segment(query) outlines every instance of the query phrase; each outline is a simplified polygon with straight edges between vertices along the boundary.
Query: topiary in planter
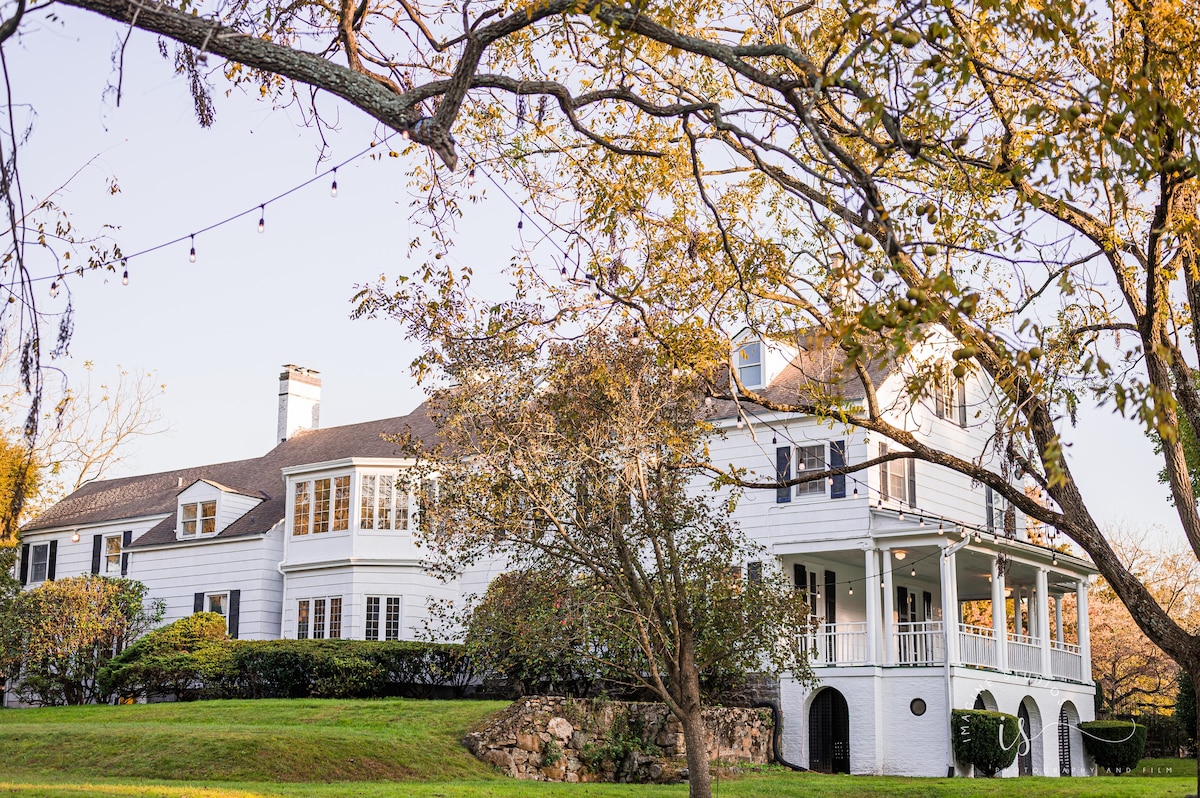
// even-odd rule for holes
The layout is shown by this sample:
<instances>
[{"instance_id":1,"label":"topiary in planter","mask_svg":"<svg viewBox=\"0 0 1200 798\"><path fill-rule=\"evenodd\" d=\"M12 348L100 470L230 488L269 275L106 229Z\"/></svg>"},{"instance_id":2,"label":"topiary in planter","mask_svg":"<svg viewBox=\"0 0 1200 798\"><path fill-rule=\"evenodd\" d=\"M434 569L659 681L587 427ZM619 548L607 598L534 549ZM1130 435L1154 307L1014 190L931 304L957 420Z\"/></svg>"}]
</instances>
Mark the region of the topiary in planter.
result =
<instances>
[{"instance_id":1,"label":"topiary in planter","mask_svg":"<svg viewBox=\"0 0 1200 798\"><path fill-rule=\"evenodd\" d=\"M1115 774L1132 771L1141 759L1144 752L1147 738L1147 727L1128 721L1106 720L1081 722L1079 726L1087 752L1093 757L1097 764Z\"/></svg>"},{"instance_id":2,"label":"topiary in planter","mask_svg":"<svg viewBox=\"0 0 1200 798\"><path fill-rule=\"evenodd\" d=\"M954 710L952 714L954 756L959 763L973 765L977 772L987 777L991 777L1014 762L1021 743L1018 721L1015 716L1004 713L982 710Z\"/></svg>"}]
</instances>

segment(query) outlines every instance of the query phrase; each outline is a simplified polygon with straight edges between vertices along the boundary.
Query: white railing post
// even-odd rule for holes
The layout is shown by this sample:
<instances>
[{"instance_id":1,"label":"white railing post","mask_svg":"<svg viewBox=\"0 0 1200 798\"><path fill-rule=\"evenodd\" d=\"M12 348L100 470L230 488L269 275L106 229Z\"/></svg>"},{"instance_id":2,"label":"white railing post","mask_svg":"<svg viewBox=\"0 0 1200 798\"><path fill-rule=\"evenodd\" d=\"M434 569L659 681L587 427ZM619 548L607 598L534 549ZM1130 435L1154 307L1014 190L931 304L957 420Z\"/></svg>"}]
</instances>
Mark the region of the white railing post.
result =
<instances>
[{"instance_id":1,"label":"white railing post","mask_svg":"<svg viewBox=\"0 0 1200 798\"><path fill-rule=\"evenodd\" d=\"M880 552L882 561L883 623L883 636L885 659L886 665L896 665L896 649L894 631L895 622L894 617L893 585L891 552L890 548L883 548Z\"/></svg>"},{"instance_id":2,"label":"white railing post","mask_svg":"<svg viewBox=\"0 0 1200 798\"><path fill-rule=\"evenodd\" d=\"M1048 584L1048 572L1046 568L1038 568L1036 575L1037 607L1037 631L1041 652L1042 676L1053 677L1051 661L1051 654L1049 628L1049 614L1048 601L1049 597Z\"/></svg>"},{"instance_id":3,"label":"white railing post","mask_svg":"<svg viewBox=\"0 0 1200 798\"><path fill-rule=\"evenodd\" d=\"M1004 574L998 567L998 560L993 556L991 566L992 588L991 592L994 648L995 660L994 667L1000 671L1008 671L1007 654L1007 615L1004 585Z\"/></svg>"}]
</instances>

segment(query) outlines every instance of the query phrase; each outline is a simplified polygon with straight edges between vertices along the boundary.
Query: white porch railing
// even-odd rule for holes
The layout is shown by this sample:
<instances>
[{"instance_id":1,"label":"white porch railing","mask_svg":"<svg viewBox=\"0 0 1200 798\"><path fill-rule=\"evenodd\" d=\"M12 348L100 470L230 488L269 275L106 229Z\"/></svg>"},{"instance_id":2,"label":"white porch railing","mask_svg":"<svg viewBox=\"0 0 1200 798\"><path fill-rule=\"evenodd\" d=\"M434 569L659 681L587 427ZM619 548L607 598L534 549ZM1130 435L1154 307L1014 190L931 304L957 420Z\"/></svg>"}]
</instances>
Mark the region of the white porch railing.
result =
<instances>
[{"instance_id":1,"label":"white porch railing","mask_svg":"<svg viewBox=\"0 0 1200 798\"><path fill-rule=\"evenodd\" d=\"M1051 668L1053 676L1076 681L1086 681L1088 676L1082 673L1082 657L1078 645L1051 641Z\"/></svg>"},{"instance_id":2,"label":"white porch railing","mask_svg":"<svg viewBox=\"0 0 1200 798\"><path fill-rule=\"evenodd\" d=\"M844 622L831 624L824 623L817 625L808 636L811 664L815 666L856 665L867 664L867 622Z\"/></svg>"},{"instance_id":3,"label":"white porch railing","mask_svg":"<svg viewBox=\"0 0 1200 798\"><path fill-rule=\"evenodd\" d=\"M991 627L963 624L959 626L959 659L962 664L988 668L996 667L996 651L994 629Z\"/></svg>"},{"instance_id":4,"label":"white porch railing","mask_svg":"<svg viewBox=\"0 0 1200 798\"><path fill-rule=\"evenodd\" d=\"M897 651L897 663L903 665L939 665L945 663L945 640L943 623L939 621L928 621L924 622L903 622L895 624L895 636Z\"/></svg>"},{"instance_id":5,"label":"white porch railing","mask_svg":"<svg viewBox=\"0 0 1200 798\"><path fill-rule=\"evenodd\" d=\"M1041 648L1040 641L1036 638L1025 635L1010 634L1008 636L1008 661L1009 669L1015 673L1042 675Z\"/></svg>"}]
</instances>

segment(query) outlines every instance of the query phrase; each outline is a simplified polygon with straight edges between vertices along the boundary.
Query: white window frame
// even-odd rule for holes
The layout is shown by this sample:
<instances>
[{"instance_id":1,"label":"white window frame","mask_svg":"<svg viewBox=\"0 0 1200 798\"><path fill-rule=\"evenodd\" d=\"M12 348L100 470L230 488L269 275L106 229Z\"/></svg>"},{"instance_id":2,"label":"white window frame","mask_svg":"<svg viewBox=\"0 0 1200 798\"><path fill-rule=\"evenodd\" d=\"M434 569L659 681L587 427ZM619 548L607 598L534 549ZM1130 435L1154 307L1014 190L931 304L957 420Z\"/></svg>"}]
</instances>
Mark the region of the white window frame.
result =
<instances>
[{"instance_id":1,"label":"white window frame","mask_svg":"<svg viewBox=\"0 0 1200 798\"><path fill-rule=\"evenodd\" d=\"M106 576L121 576L122 542L122 533L113 535L105 535L103 539L104 549L102 553L101 573Z\"/></svg>"},{"instance_id":2,"label":"white window frame","mask_svg":"<svg viewBox=\"0 0 1200 798\"><path fill-rule=\"evenodd\" d=\"M734 357L739 379L745 388L756 388L764 385L765 375L764 351L765 347L762 339L747 339L738 344L734 351ZM757 369L757 379L748 379L746 375L749 369ZM747 351L750 347L756 350L755 360L751 360Z\"/></svg>"},{"instance_id":3,"label":"white window frame","mask_svg":"<svg viewBox=\"0 0 1200 798\"><path fill-rule=\"evenodd\" d=\"M886 501L897 501L901 503L911 505L910 484L915 484L915 460L911 456L901 459L889 461L880 464L880 497ZM882 443L878 446L880 456L906 450L891 450L886 444ZM896 479L900 479L900 488L899 492L894 491L891 482Z\"/></svg>"},{"instance_id":4,"label":"white window frame","mask_svg":"<svg viewBox=\"0 0 1200 798\"><path fill-rule=\"evenodd\" d=\"M227 627L228 625L228 616L230 605L230 593L227 591L219 591L221 592L206 593L204 600L204 611L219 614L225 621ZM220 605L221 609L214 609L215 603Z\"/></svg>"},{"instance_id":5,"label":"white window frame","mask_svg":"<svg viewBox=\"0 0 1200 798\"><path fill-rule=\"evenodd\" d=\"M29 554L30 560L28 574L28 584L37 584L46 581L49 573L49 566L50 542L30 544ZM43 552L44 558L41 563L41 568L42 572L39 578L36 573L38 566L38 551Z\"/></svg>"},{"instance_id":6,"label":"white window frame","mask_svg":"<svg viewBox=\"0 0 1200 798\"><path fill-rule=\"evenodd\" d=\"M179 533L181 537L190 538L204 537L214 535L217 531L216 524L219 507L219 501L215 497L211 499L204 499L193 502L181 503L179 510ZM211 515L204 514L206 505L211 505L212 510ZM192 524L191 531L188 531L188 524ZM195 514L189 517L189 509ZM206 530L206 525L211 527Z\"/></svg>"},{"instance_id":7,"label":"white window frame","mask_svg":"<svg viewBox=\"0 0 1200 798\"><path fill-rule=\"evenodd\" d=\"M295 600L297 609L295 639L340 639L344 628L343 606L344 608L343 596L317 596ZM303 628L300 622L304 619Z\"/></svg>"},{"instance_id":8,"label":"white window frame","mask_svg":"<svg viewBox=\"0 0 1200 798\"><path fill-rule=\"evenodd\" d=\"M807 473L820 472L827 470L828 457L827 448L824 443L799 446L795 446L793 454L793 465L796 478L801 477ZM795 497L800 498L823 498L828 495L827 486L828 480L823 479L800 483L795 486ZM815 464L811 467L807 466L810 462Z\"/></svg>"},{"instance_id":9,"label":"white window frame","mask_svg":"<svg viewBox=\"0 0 1200 798\"><path fill-rule=\"evenodd\" d=\"M364 640L402 640L403 605L402 596L389 596L371 595L364 598ZM375 603L375 613L372 619L372 602Z\"/></svg>"},{"instance_id":10,"label":"white window frame","mask_svg":"<svg viewBox=\"0 0 1200 798\"><path fill-rule=\"evenodd\" d=\"M413 499L412 493L396 484L400 475L395 472L368 472L359 475L357 489L358 521L359 529L371 531L393 531L406 532L411 531ZM371 501L368 508L368 496Z\"/></svg>"},{"instance_id":11,"label":"white window frame","mask_svg":"<svg viewBox=\"0 0 1200 798\"><path fill-rule=\"evenodd\" d=\"M354 498L353 481L349 473L338 473L298 480L293 483L291 506L291 536L320 535L349 531ZM318 505L318 495L323 492L325 499ZM341 501L341 512L339 512L339 498Z\"/></svg>"}]
</instances>

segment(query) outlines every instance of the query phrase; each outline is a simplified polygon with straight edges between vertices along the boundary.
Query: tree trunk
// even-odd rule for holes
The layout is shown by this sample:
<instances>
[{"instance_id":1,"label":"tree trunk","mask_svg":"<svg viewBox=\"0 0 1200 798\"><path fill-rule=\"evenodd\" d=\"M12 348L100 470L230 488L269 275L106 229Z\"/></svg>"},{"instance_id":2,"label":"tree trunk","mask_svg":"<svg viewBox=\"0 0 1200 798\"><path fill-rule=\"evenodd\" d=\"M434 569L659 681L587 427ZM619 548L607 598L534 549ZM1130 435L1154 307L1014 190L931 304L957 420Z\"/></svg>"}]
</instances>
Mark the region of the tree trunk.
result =
<instances>
[{"instance_id":1,"label":"tree trunk","mask_svg":"<svg viewBox=\"0 0 1200 798\"><path fill-rule=\"evenodd\" d=\"M711 798L712 794L711 774L704 737L704 726L700 702L698 700L690 705L691 710L679 719L683 727L689 776L689 798Z\"/></svg>"},{"instance_id":2,"label":"tree trunk","mask_svg":"<svg viewBox=\"0 0 1200 798\"><path fill-rule=\"evenodd\" d=\"M1200 700L1194 700L1195 705L1194 710L1196 717L1197 723L1193 741L1197 763L1197 781L1195 795L1200 796ZM1194 690L1197 684L1197 679L1200 678L1200 665L1193 664L1192 666L1186 668Z\"/></svg>"}]
</instances>

